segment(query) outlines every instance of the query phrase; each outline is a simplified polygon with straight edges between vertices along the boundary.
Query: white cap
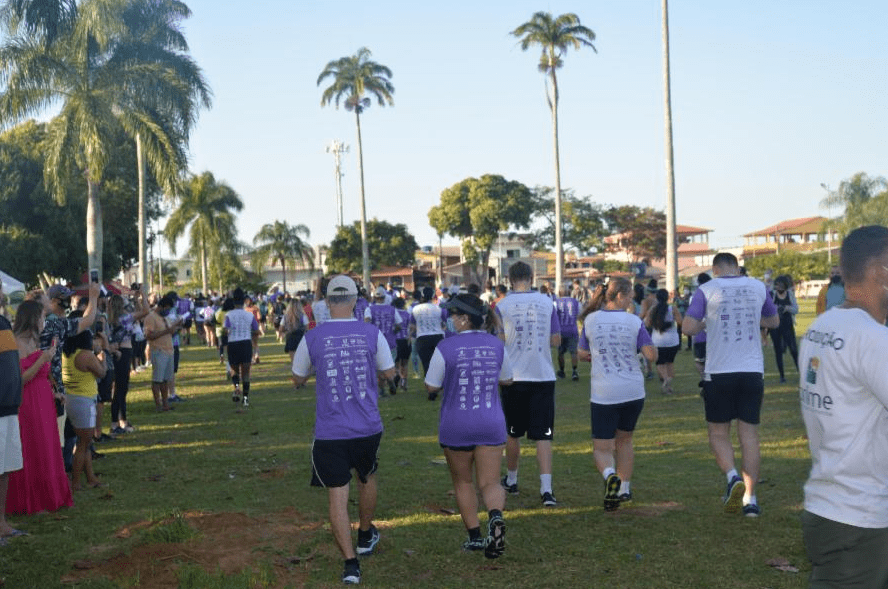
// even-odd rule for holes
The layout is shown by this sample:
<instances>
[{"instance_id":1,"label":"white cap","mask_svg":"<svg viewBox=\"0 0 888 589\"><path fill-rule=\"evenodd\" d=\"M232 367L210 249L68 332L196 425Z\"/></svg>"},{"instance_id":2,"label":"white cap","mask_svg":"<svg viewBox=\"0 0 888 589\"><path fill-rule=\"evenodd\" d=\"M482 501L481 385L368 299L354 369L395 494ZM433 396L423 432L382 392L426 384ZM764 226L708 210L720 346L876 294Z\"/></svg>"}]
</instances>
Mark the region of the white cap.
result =
<instances>
[{"instance_id":1,"label":"white cap","mask_svg":"<svg viewBox=\"0 0 888 589\"><path fill-rule=\"evenodd\" d=\"M375 293L375 297L378 298L384 298L386 297L388 293L387 292L383 286L379 286L376 291Z\"/></svg>"},{"instance_id":2,"label":"white cap","mask_svg":"<svg viewBox=\"0 0 888 589\"><path fill-rule=\"evenodd\" d=\"M327 287L327 296L356 296L358 292L355 282L350 277L343 275L338 275L331 279Z\"/></svg>"}]
</instances>

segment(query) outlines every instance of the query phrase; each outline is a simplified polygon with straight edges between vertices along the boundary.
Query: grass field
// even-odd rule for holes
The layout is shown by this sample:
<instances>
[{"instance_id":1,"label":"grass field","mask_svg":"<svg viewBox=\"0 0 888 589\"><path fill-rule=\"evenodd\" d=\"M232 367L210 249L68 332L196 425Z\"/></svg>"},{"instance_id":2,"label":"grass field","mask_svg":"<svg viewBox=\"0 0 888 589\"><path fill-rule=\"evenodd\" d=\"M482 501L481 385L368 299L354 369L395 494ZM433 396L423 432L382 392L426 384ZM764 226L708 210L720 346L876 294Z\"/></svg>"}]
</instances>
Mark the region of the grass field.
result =
<instances>
[{"instance_id":1,"label":"grass field","mask_svg":"<svg viewBox=\"0 0 888 589\"><path fill-rule=\"evenodd\" d=\"M383 535L378 554L363 561L364 585L371 587L530 587L605 586L611 588L792 588L805 586L810 567L804 555L798 519L809 459L798 407L795 369L788 368L788 385L778 385L772 347L767 347L762 428L762 482L757 493L764 512L758 520L723 514L720 500L725 481L709 452L696 374L689 351L678 354L676 395L664 398L654 380L648 381L648 399L637 429L633 503L612 514L602 510L603 483L593 465L590 442L588 365L580 365L581 382L558 381L553 483L560 505L553 510L540 507L536 465L532 447L524 446L519 481L521 495L507 498L507 552L496 562L459 550L464 535L436 434L438 404L427 402L418 379L410 380L410 392L380 402L386 429L380 452L378 525ZM213 351L196 346L184 348L178 392L189 400L168 413L155 413L144 372L134 378L129 415L138 430L99 447L107 456L94 464L109 487L76 492L74 508L10 520L31 534L0 549L0 572L9 588L77 587L84 588L141 587L224 588L340 586L341 560L327 525L326 493L309 487L314 387L293 391L283 349L269 335L262 339L262 363L254 367L252 408L240 413L230 400L228 383ZM813 302L803 302L798 333L810 322ZM768 563L783 562L785 571Z\"/></svg>"}]
</instances>

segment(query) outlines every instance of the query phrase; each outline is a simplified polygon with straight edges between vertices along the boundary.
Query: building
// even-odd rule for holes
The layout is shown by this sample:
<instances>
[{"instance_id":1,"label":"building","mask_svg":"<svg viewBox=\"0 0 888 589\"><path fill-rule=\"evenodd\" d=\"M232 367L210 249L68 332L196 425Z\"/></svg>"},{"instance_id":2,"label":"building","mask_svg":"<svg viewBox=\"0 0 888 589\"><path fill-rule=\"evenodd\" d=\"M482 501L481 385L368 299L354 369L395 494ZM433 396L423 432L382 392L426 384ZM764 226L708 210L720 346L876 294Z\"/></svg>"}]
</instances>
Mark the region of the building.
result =
<instances>
[{"instance_id":1,"label":"building","mask_svg":"<svg viewBox=\"0 0 888 589\"><path fill-rule=\"evenodd\" d=\"M828 218L820 216L786 220L757 231L752 232L744 235L745 243L743 249L743 256L747 258L790 251L808 252L825 251L831 248L835 254L840 244L836 230L827 227Z\"/></svg>"}]
</instances>

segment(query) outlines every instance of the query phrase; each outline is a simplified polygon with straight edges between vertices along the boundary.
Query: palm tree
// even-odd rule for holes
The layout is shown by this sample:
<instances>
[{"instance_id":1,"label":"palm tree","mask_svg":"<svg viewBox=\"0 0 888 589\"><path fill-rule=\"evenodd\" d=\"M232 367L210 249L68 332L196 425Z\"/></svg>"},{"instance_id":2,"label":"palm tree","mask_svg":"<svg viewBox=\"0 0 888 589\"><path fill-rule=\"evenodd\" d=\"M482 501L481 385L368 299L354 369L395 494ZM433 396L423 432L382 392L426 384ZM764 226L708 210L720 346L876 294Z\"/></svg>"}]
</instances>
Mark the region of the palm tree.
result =
<instances>
[{"instance_id":1,"label":"palm tree","mask_svg":"<svg viewBox=\"0 0 888 589\"><path fill-rule=\"evenodd\" d=\"M72 27L47 46L39 36L21 36L11 39L0 50L0 80L5 84L0 99L0 121L7 125L40 113L49 106L61 103L61 111L48 125L44 171L46 184L59 202L64 203L68 187L65 182L69 170L76 169L82 173L87 186L87 248L89 267L102 270L102 216L99 194L104 172L120 128L133 138L138 134L144 137L148 161L158 183L170 193L174 190L181 170L185 168L186 158L182 125L177 125L171 114L153 109L140 96L175 95L180 81L171 77L165 66L132 58L130 39L125 30L124 14L130 5L129 0L85 0L78 8L78 16Z\"/></svg>"},{"instance_id":2,"label":"palm tree","mask_svg":"<svg viewBox=\"0 0 888 589\"><path fill-rule=\"evenodd\" d=\"M197 176L193 176L185 182L182 191L178 196L178 206L171 215L163 231L173 253L176 251L176 241L190 226L189 237L190 244L189 251L200 263L202 279L202 292L208 292L207 266L209 259L213 259L218 267L222 267L223 257L228 245L236 242L236 217L234 212L243 210L243 203L237 193L225 182L218 182L209 171Z\"/></svg>"},{"instance_id":3,"label":"palm tree","mask_svg":"<svg viewBox=\"0 0 888 589\"><path fill-rule=\"evenodd\" d=\"M863 172L857 172L848 179L842 181L837 190L831 192L825 184L821 184L827 191L827 196L820 201L820 206L829 210L831 215L832 208L845 209L838 224L839 235L846 235L851 231L857 228L874 222L870 214L869 206L875 197L888 192L888 181L885 177L879 176L872 177ZM877 223L882 221L877 218Z\"/></svg>"},{"instance_id":4,"label":"palm tree","mask_svg":"<svg viewBox=\"0 0 888 589\"><path fill-rule=\"evenodd\" d=\"M562 240L561 186L557 112L559 96L556 71L563 66L563 56L570 46L577 50L586 45L597 52L592 42L595 38L594 31L580 24L579 16L570 12L554 18L549 12L536 12L530 20L516 28L511 34L519 38L522 51L532 46L540 46L541 56L538 66L539 71L547 75L547 99L552 114L555 172L555 212L556 290L561 288L564 265L564 254Z\"/></svg>"},{"instance_id":5,"label":"palm tree","mask_svg":"<svg viewBox=\"0 0 888 589\"><path fill-rule=\"evenodd\" d=\"M41 37L47 45L53 43L59 35L68 31L76 20L77 10L76 0L8 0L0 6L0 19L10 31L20 30L27 35Z\"/></svg>"},{"instance_id":6,"label":"palm tree","mask_svg":"<svg viewBox=\"0 0 888 589\"><path fill-rule=\"evenodd\" d=\"M272 264L280 262L283 274L283 291L287 290L287 284L286 263L288 259L307 263L310 268L314 268L314 250L303 238L307 240L310 235L310 231L307 226L300 224L291 226L286 222L277 220L273 223L263 225L253 240L254 245L260 245L253 253L253 265L256 272L261 274L261 268L265 265L269 258L273 260Z\"/></svg>"},{"instance_id":7,"label":"palm tree","mask_svg":"<svg viewBox=\"0 0 888 589\"><path fill-rule=\"evenodd\" d=\"M338 109L340 100L344 100L345 109L355 111L357 131L357 150L359 170L361 213L362 261L364 287L368 287L370 283L370 272L369 249L367 240L365 195L360 118L360 114L371 105L371 99L364 94L373 95L380 106L393 105L394 88L390 81L392 73L389 68L370 60L371 51L363 46L355 55L345 57L329 62L319 76L317 82L318 86L328 77L333 79L331 85L325 89L322 96L321 105L324 106L333 101Z\"/></svg>"},{"instance_id":8,"label":"palm tree","mask_svg":"<svg viewBox=\"0 0 888 589\"><path fill-rule=\"evenodd\" d=\"M662 32L664 55L664 101L666 165L667 179L667 198L666 215L667 219L666 266L667 290L671 293L678 287L678 271L676 225L676 212L673 145L671 95L668 14L668 0L662 0L663 25Z\"/></svg>"}]
</instances>

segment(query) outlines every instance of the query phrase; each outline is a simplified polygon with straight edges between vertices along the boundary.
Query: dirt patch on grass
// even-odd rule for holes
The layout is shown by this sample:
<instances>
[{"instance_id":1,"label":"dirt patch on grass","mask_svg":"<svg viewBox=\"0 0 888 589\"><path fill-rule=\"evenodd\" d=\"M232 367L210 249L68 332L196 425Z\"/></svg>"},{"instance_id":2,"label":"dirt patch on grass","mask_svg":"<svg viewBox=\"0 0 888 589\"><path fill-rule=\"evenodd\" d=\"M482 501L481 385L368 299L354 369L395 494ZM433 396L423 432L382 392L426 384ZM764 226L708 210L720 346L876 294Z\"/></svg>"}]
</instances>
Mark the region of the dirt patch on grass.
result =
<instances>
[{"instance_id":1,"label":"dirt patch on grass","mask_svg":"<svg viewBox=\"0 0 888 589\"><path fill-rule=\"evenodd\" d=\"M303 586L308 579L312 561L316 558L339 557L328 531L323 529L323 522L309 519L291 508L282 512L259 517L251 517L241 513L217 513L187 512L180 515L195 532L195 536L182 542L164 543L144 543L139 540L148 531L165 522L151 521L134 522L120 529L103 546L105 556L97 556L74 563L74 569L62 579L62 583L104 577L127 586L135 582L140 589L168 589L179 585L179 569L184 566L197 566L212 574L234 575L250 569L258 575L263 569L274 577L270 587ZM135 545L129 544L130 537L136 537Z\"/></svg>"}]
</instances>

